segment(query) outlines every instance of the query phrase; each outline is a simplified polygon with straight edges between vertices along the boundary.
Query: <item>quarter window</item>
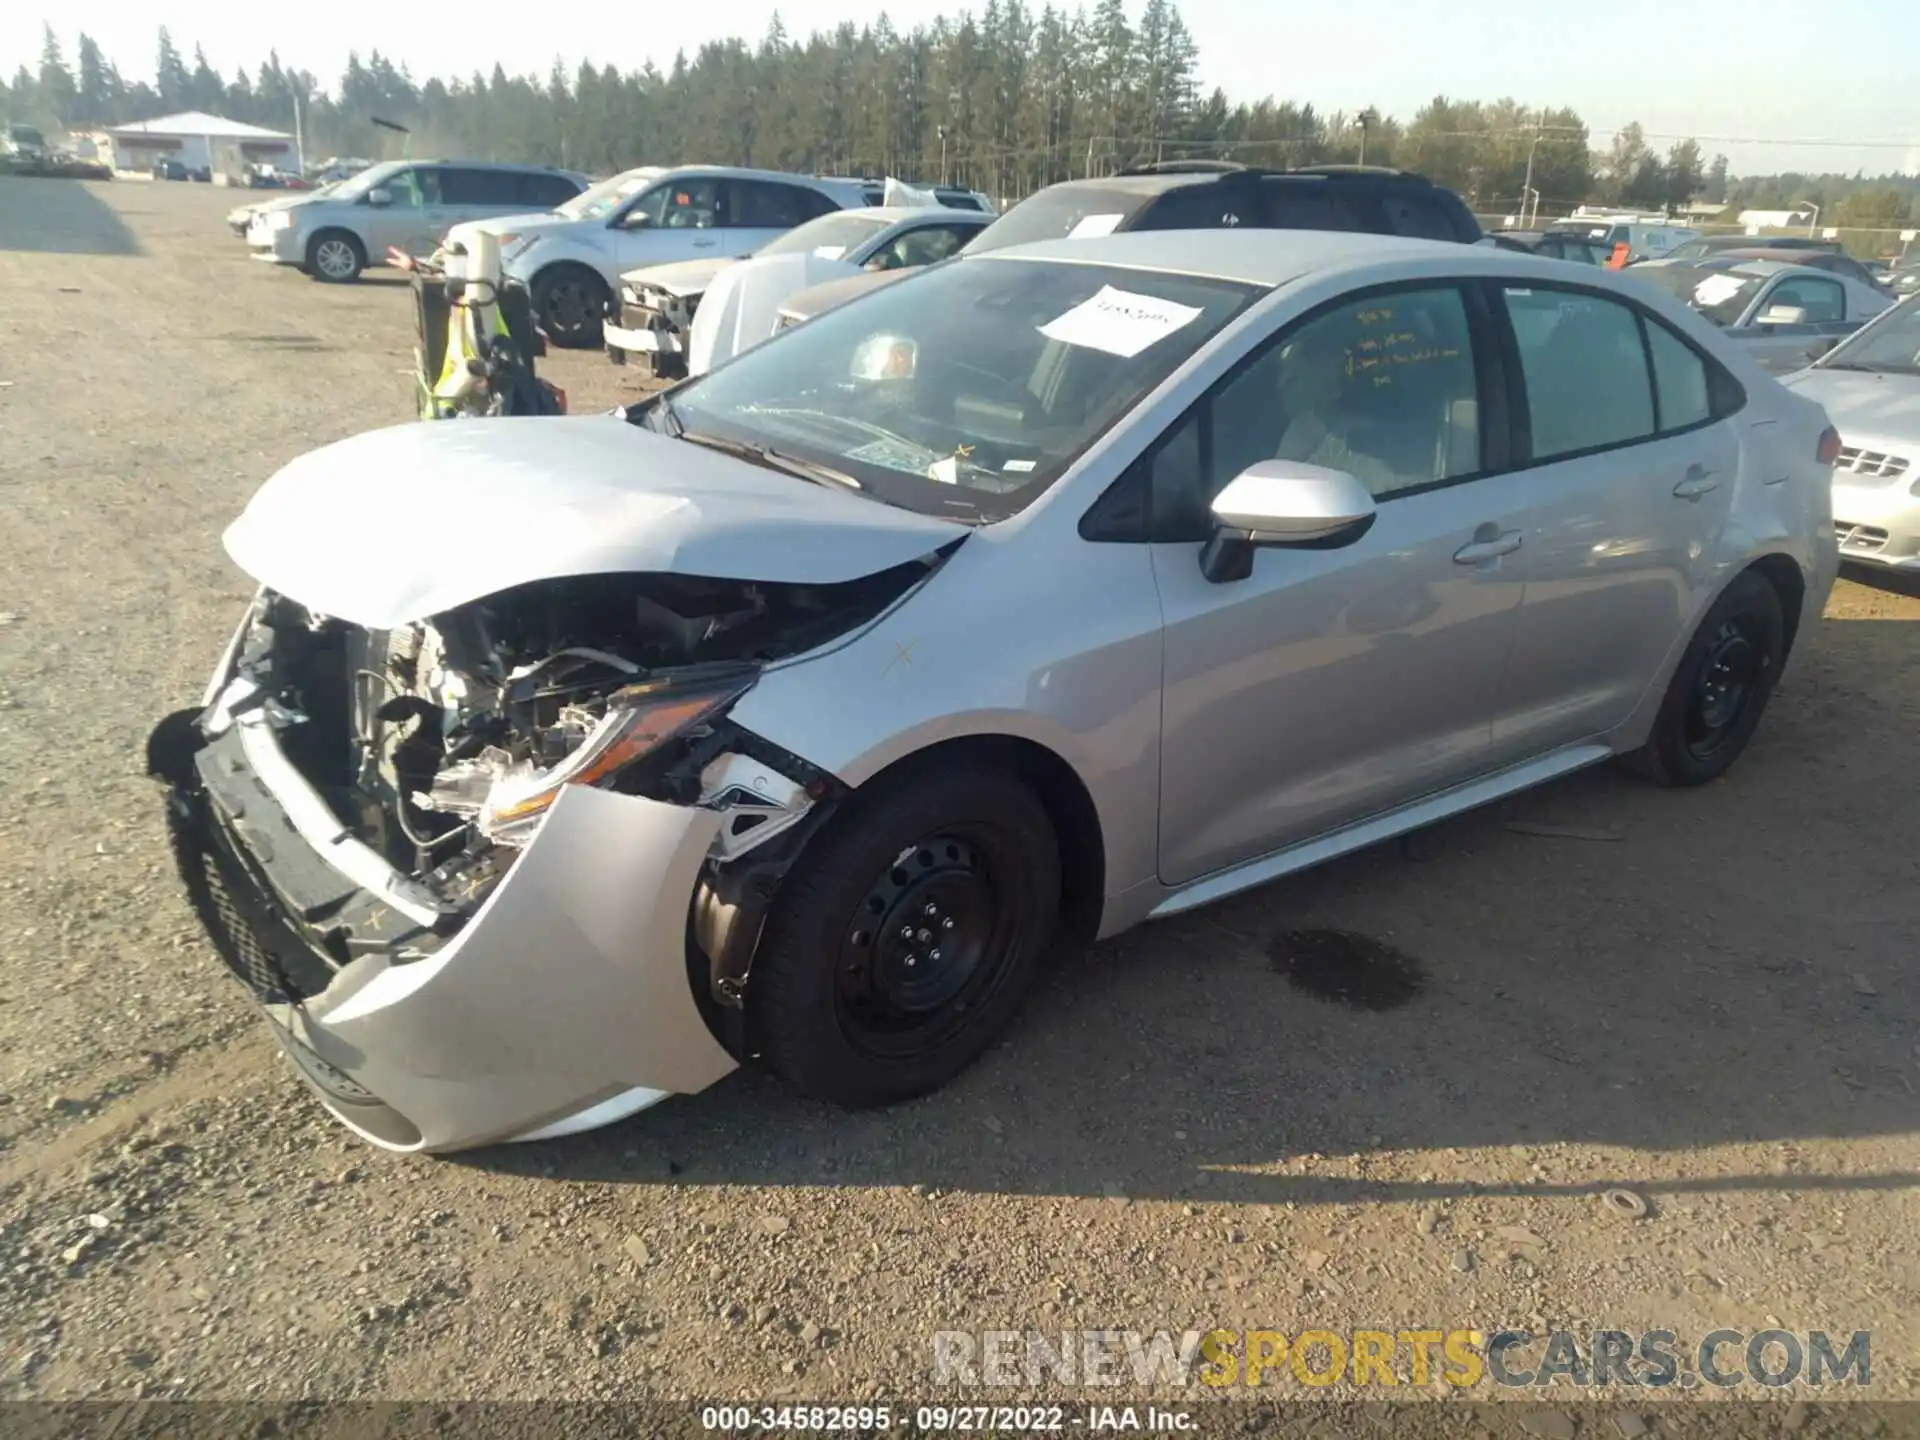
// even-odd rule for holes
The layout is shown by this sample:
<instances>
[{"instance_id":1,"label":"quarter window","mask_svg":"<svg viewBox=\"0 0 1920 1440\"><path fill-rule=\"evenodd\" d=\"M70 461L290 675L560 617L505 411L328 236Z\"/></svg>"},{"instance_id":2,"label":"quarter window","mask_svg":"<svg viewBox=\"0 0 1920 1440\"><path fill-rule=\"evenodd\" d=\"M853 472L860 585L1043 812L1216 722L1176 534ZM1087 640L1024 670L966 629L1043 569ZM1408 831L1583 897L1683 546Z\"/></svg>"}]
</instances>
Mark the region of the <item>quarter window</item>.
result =
<instances>
[{"instance_id":1,"label":"quarter window","mask_svg":"<svg viewBox=\"0 0 1920 1440\"><path fill-rule=\"evenodd\" d=\"M1707 365L1703 358L1656 321L1643 320L1654 377L1659 427L1664 434L1701 424L1711 418L1712 409Z\"/></svg>"},{"instance_id":2,"label":"quarter window","mask_svg":"<svg viewBox=\"0 0 1920 1440\"><path fill-rule=\"evenodd\" d=\"M1283 458L1353 473L1379 499L1476 474L1481 468L1479 409L1472 341L1460 291L1449 287L1380 295L1343 304L1301 323L1225 379L1167 435L1149 461L1154 538L1166 540L1202 539L1209 533L1208 505L1228 481L1258 461Z\"/></svg>"},{"instance_id":3,"label":"quarter window","mask_svg":"<svg viewBox=\"0 0 1920 1440\"><path fill-rule=\"evenodd\" d=\"M1612 300L1575 292L1509 287L1503 292L1517 342L1530 415L1533 459L1542 461L1645 439L1655 434L1653 391L1636 311Z\"/></svg>"}]
</instances>

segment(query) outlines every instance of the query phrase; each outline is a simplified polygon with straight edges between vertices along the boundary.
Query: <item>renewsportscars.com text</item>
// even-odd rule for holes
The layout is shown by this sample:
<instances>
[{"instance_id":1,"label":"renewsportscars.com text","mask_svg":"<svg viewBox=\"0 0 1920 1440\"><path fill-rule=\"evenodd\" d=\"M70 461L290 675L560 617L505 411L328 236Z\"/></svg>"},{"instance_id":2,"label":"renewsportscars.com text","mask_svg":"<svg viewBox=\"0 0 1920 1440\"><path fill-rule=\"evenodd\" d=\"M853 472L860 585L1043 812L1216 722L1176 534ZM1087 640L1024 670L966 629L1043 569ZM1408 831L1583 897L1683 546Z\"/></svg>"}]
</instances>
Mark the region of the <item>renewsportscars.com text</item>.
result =
<instances>
[{"instance_id":1,"label":"renewsportscars.com text","mask_svg":"<svg viewBox=\"0 0 1920 1440\"><path fill-rule=\"evenodd\" d=\"M1695 1388L1868 1386L1871 1382L1871 1332L1713 1331L1691 1345L1669 1330L1528 1333L1437 1328L1396 1330L1191 1330L1180 1333L1121 1330L937 1332L933 1337L932 1381L941 1386L1031 1387L1046 1384L1104 1387L1253 1387L1291 1384L1317 1389L1345 1383L1375 1387L1446 1385L1466 1389L1488 1383L1508 1389L1564 1384L1582 1388Z\"/></svg>"}]
</instances>

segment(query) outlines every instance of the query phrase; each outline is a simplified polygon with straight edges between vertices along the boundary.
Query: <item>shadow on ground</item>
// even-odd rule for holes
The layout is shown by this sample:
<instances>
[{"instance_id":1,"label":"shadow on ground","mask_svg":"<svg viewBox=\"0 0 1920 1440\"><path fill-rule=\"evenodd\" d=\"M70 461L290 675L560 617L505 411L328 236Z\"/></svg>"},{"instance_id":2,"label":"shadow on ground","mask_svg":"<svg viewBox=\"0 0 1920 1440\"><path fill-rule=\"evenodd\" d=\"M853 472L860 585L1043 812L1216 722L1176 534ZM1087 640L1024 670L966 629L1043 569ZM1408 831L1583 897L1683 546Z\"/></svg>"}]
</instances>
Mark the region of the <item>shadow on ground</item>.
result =
<instances>
[{"instance_id":1,"label":"shadow on ground","mask_svg":"<svg viewBox=\"0 0 1920 1440\"><path fill-rule=\"evenodd\" d=\"M484 1168L586 1179L726 1185L914 1185L970 1191L1345 1204L1478 1192L1548 1195L1625 1183L1655 1200L1666 1190L1898 1188L1920 1184L1920 1174L1824 1174L1793 1142L1908 1133L1920 1128L1920 984L1910 958L1920 951L1919 877L1892 777L1920 771L1912 706L1920 697L1920 623L1828 620L1783 687L1754 747L1730 776L1698 791L1661 791L1605 766L1215 906L1131 932L1053 966L1009 1038L946 1091L885 1112L847 1113L795 1099L766 1075L748 1071L597 1134L464 1156ZM1771 1141L1773 1154L1731 1161L1722 1175L1665 1182L1661 1162L1621 1157L1630 1173L1562 1185L1502 1150L1562 1142L1666 1152ZM1392 948L1391 1004L1366 988L1303 984L1288 938L1315 928L1361 934ZM1421 1182L1368 1177L1370 1154L1420 1151ZM1280 1174L1280 1163L1302 1156L1353 1157L1350 1176ZM1699 1155L1677 1157L1670 1173L1701 1172Z\"/></svg>"},{"instance_id":2,"label":"shadow on ground","mask_svg":"<svg viewBox=\"0 0 1920 1440\"><path fill-rule=\"evenodd\" d=\"M90 182L19 176L0 176L0 251L82 255L131 256L143 253L132 233L102 193L110 182Z\"/></svg>"}]
</instances>

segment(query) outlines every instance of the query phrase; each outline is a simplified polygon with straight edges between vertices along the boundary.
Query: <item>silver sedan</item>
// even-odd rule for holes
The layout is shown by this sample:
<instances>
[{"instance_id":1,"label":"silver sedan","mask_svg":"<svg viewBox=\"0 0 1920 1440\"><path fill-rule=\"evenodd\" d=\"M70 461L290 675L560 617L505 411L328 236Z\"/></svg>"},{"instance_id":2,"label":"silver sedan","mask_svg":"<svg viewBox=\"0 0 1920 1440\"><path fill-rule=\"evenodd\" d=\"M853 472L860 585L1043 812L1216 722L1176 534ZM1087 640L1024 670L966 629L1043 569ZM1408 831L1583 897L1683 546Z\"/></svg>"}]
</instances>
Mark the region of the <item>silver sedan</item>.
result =
<instances>
[{"instance_id":1,"label":"silver sedan","mask_svg":"<svg viewBox=\"0 0 1920 1440\"><path fill-rule=\"evenodd\" d=\"M225 959L259 999L287 1053L337 1117L384 1147L439 1151L592 1128L757 1063L812 1097L869 1106L928 1092L975 1061L1009 1022L1042 954L1059 942L1114 935L1616 756L1668 786L1713 781L1748 747L1779 676L1820 614L1837 566L1830 496L1838 439L1820 406L1785 389L1687 306L1620 275L1488 249L1348 234L1215 231L1058 240L929 266L615 416L399 426L313 451L270 478L225 536L228 554L260 585L199 703L163 721L149 743L189 891Z\"/></svg>"},{"instance_id":2,"label":"silver sedan","mask_svg":"<svg viewBox=\"0 0 1920 1440\"><path fill-rule=\"evenodd\" d=\"M1750 259L1735 263L1652 261L1631 267L1625 274L1679 298L1718 327L1771 373L1786 374L1803 367L1819 347L1851 334L1895 302L1888 293L1847 276L1785 261Z\"/></svg>"},{"instance_id":3,"label":"silver sedan","mask_svg":"<svg viewBox=\"0 0 1920 1440\"><path fill-rule=\"evenodd\" d=\"M1877 567L1920 572L1920 294L1907 299L1808 368L1785 381L1797 393L1824 405L1840 434L1842 446L1834 475L1833 508L1841 558Z\"/></svg>"}]
</instances>

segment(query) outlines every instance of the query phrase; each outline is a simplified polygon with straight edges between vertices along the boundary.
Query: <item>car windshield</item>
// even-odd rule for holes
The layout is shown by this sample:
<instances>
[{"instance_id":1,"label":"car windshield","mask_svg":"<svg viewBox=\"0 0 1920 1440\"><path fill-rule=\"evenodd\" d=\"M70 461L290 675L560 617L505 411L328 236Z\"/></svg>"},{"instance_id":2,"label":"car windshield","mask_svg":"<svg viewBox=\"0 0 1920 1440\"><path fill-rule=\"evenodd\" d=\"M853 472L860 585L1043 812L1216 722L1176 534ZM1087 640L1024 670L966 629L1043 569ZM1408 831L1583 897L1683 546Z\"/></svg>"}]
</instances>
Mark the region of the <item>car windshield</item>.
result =
<instances>
[{"instance_id":1,"label":"car windshield","mask_svg":"<svg viewBox=\"0 0 1920 1440\"><path fill-rule=\"evenodd\" d=\"M1086 448L1262 293L1256 286L1216 279L1093 265L1016 259L982 259L937 266L811 320L668 393L667 404L636 407L632 419L689 439L778 453L776 458L837 471L869 498L923 513L970 522L990 522L1018 512L1047 489Z\"/></svg>"},{"instance_id":2,"label":"car windshield","mask_svg":"<svg viewBox=\"0 0 1920 1440\"><path fill-rule=\"evenodd\" d=\"M1745 312L1757 292L1766 282L1767 277L1703 265L1676 264L1671 265L1634 267L1626 273L1664 290L1680 299L1712 323L1724 327L1735 324Z\"/></svg>"},{"instance_id":3,"label":"car windshield","mask_svg":"<svg viewBox=\"0 0 1920 1440\"><path fill-rule=\"evenodd\" d=\"M607 218L625 201L665 172L657 167L648 167L622 173L592 186L556 208L556 213L572 220Z\"/></svg>"},{"instance_id":4,"label":"car windshield","mask_svg":"<svg viewBox=\"0 0 1920 1440\"><path fill-rule=\"evenodd\" d=\"M960 253L974 255L1018 244L1072 237L1108 234L1120 229L1156 197L1135 191L1077 185L1052 187L1036 193L1008 210L971 240Z\"/></svg>"},{"instance_id":5,"label":"car windshield","mask_svg":"<svg viewBox=\"0 0 1920 1440\"><path fill-rule=\"evenodd\" d=\"M407 168L408 162L400 161L391 161L372 166L341 182L339 188L332 193L332 198L353 200L384 184L395 175Z\"/></svg>"},{"instance_id":6,"label":"car windshield","mask_svg":"<svg viewBox=\"0 0 1920 1440\"><path fill-rule=\"evenodd\" d=\"M816 253L827 259L841 259L850 251L879 234L890 222L883 218L842 213L824 215L800 225L754 252L760 256L802 253Z\"/></svg>"},{"instance_id":7,"label":"car windshield","mask_svg":"<svg viewBox=\"0 0 1920 1440\"><path fill-rule=\"evenodd\" d=\"M1920 296L1913 296L1898 305L1832 350L1816 364L1823 369L1868 371L1882 373L1920 374Z\"/></svg>"}]
</instances>

